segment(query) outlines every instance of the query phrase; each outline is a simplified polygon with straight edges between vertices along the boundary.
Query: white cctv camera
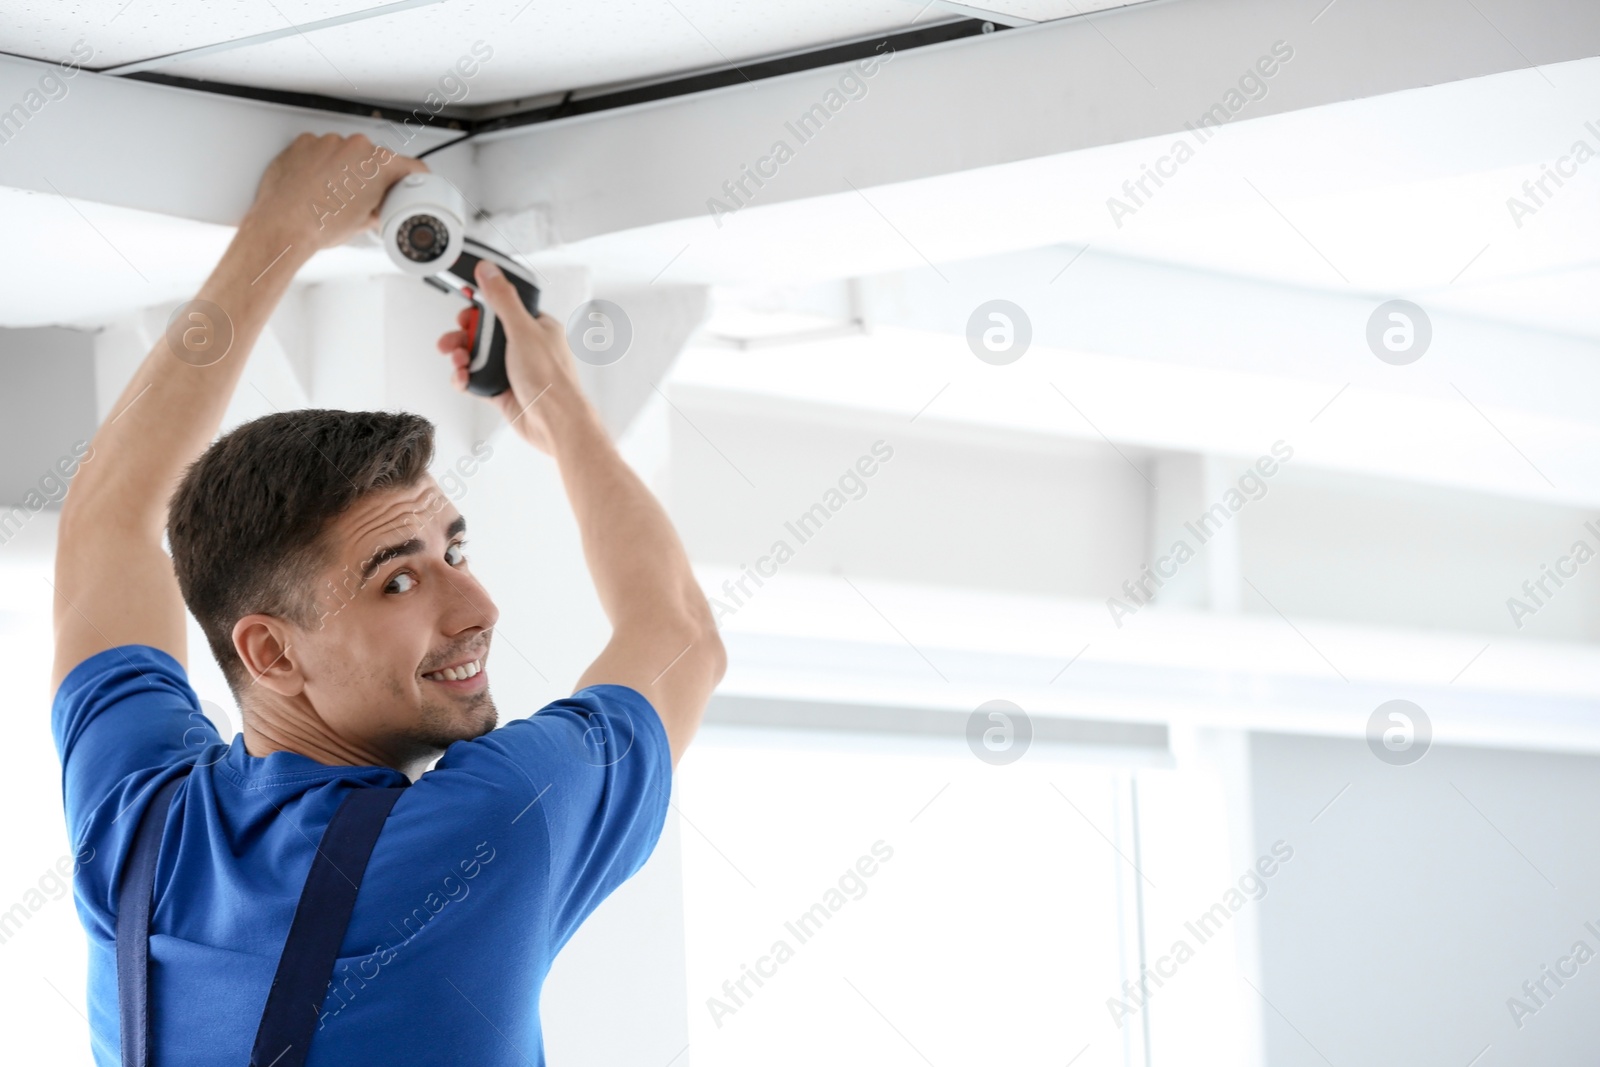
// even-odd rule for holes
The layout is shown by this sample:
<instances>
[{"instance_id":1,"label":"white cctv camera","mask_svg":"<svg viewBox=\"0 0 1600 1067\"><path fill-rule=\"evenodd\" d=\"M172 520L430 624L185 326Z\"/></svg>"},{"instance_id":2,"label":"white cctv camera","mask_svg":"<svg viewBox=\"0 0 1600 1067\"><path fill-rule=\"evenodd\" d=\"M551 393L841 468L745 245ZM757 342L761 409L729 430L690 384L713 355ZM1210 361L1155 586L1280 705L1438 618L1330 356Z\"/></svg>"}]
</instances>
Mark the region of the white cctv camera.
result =
<instances>
[{"instance_id":1,"label":"white cctv camera","mask_svg":"<svg viewBox=\"0 0 1600 1067\"><path fill-rule=\"evenodd\" d=\"M463 197L453 184L441 176L430 172L410 174L390 187L380 209L380 240L390 259L406 273L419 276L436 274L451 267L459 257L464 246L466 209Z\"/></svg>"}]
</instances>

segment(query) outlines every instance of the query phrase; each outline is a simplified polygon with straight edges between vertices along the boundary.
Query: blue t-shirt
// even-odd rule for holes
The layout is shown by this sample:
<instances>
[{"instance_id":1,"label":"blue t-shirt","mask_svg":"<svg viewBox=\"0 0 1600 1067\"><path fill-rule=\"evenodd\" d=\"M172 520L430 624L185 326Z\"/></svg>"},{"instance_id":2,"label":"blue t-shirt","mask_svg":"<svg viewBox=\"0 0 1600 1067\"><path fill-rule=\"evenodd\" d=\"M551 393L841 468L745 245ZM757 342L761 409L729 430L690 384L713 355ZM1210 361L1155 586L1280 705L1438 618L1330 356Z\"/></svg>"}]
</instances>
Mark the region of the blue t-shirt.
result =
<instances>
[{"instance_id":1,"label":"blue t-shirt","mask_svg":"<svg viewBox=\"0 0 1600 1067\"><path fill-rule=\"evenodd\" d=\"M666 731L650 702L630 686L594 685L473 740L459 741L399 797L371 854L306 1061L309 1067L377 1063L543 1066L539 1003L541 985L556 953L600 902L642 866L657 842L668 806L672 769ZM88 1009L94 1057L101 1067L121 1064L114 933L117 889L136 828L156 788L188 765L164 825L156 875L150 941L153 1060L168 1066L248 1063L259 1018L317 843L345 794L354 787L406 785L405 774L382 766L328 766L291 751L251 757L240 734L226 745L203 714L181 664L160 649L138 644L103 650L80 663L65 678L53 701L52 729L63 767L63 798L70 841L84 860L73 878L77 910L89 936Z\"/></svg>"}]
</instances>

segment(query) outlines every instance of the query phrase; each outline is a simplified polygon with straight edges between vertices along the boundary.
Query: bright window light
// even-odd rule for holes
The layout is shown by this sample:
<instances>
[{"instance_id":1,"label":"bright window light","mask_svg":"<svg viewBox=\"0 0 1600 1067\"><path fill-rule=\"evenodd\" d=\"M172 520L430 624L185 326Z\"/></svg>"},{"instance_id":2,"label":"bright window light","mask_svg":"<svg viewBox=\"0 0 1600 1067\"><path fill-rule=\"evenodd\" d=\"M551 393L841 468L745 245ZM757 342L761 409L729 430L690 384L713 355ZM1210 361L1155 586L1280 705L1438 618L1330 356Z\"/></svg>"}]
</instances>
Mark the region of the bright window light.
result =
<instances>
[{"instance_id":1,"label":"bright window light","mask_svg":"<svg viewBox=\"0 0 1600 1067\"><path fill-rule=\"evenodd\" d=\"M990 1063L1086 1067L1122 1067L1129 1062L1131 1033L1110 1026L1104 1002L1120 988L1137 953L1131 866L1130 770L1053 760L1040 744L1013 765L991 767L961 744L706 726L680 765L691 1052L694 1067L935 1064Z\"/></svg>"}]
</instances>

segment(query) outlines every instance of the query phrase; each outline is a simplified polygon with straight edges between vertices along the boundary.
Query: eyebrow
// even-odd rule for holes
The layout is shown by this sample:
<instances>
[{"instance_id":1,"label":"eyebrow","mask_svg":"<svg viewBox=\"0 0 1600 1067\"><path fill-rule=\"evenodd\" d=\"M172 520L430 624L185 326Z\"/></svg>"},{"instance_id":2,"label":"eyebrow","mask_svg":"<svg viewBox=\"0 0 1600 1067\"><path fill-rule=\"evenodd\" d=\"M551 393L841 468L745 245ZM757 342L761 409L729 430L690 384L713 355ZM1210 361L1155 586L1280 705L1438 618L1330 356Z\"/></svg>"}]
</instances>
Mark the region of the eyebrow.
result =
<instances>
[{"instance_id":1,"label":"eyebrow","mask_svg":"<svg viewBox=\"0 0 1600 1067\"><path fill-rule=\"evenodd\" d=\"M373 555L361 571L363 581L370 580L384 564L395 559L419 553L425 549L425 543L419 538L411 538L405 541L392 545L380 547ZM466 520L464 515L458 515L447 528L445 534L447 541L466 531Z\"/></svg>"}]
</instances>

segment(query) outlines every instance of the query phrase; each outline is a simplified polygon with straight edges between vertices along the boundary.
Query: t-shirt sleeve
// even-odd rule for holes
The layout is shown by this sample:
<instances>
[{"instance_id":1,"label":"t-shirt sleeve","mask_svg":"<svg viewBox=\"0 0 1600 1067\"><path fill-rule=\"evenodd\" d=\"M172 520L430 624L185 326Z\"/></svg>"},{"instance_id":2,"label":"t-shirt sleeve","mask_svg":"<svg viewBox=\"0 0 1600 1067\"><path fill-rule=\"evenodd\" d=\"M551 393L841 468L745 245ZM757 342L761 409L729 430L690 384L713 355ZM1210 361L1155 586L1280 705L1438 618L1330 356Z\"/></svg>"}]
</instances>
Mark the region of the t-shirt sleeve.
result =
<instances>
[{"instance_id":1,"label":"t-shirt sleeve","mask_svg":"<svg viewBox=\"0 0 1600 1067\"><path fill-rule=\"evenodd\" d=\"M600 683L553 702L529 717L511 722L473 740L452 745L425 779L439 772L467 772L475 778L498 774L509 788L499 804L510 819L540 819L547 831L546 897L551 952L557 950L596 907L645 863L659 839L669 805L672 770L668 739L658 714L647 698L629 686Z\"/></svg>"},{"instance_id":2,"label":"t-shirt sleeve","mask_svg":"<svg viewBox=\"0 0 1600 1067\"><path fill-rule=\"evenodd\" d=\"M152 646L133 644L105 649L83 660L68 673L55 694L51 713L52 731L62 769L63 802L71 841L81 841L88 819L108 798L119 800L138 791L128 787L131 775L142 783L148 776L138 772L158 769L198 755L207 746L224 742L201 709L182 665L168 653Z\"/></svg>"}]
</instances>

